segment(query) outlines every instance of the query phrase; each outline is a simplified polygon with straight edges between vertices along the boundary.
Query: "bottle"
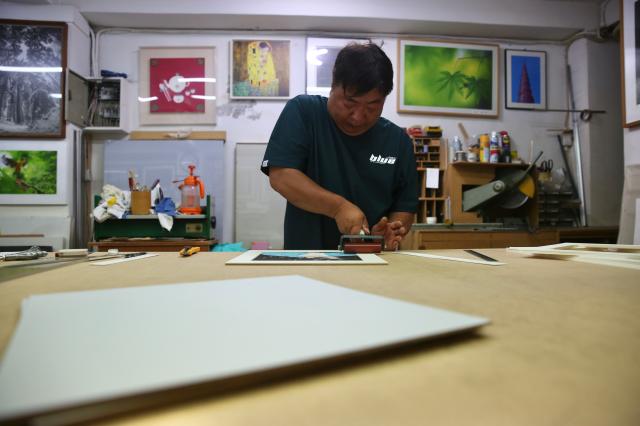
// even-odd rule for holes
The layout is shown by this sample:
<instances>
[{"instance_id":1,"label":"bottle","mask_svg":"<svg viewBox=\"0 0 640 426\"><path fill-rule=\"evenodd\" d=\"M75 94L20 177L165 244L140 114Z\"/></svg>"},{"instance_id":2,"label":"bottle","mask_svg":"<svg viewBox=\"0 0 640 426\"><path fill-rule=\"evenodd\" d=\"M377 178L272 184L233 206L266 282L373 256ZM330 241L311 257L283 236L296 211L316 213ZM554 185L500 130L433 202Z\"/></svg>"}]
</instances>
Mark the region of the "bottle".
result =
<instances>
[{"instance_id":1,"label":"bottle","mask_svg":"<svg viewBox=\"0 0 640 426\"><path fill-rule=\"evenodd\" d=\"M499 136L497 132L493 131L490 138L490 148L489 163L498 163L500 155L500 140Z\"/></svg>"},{"instance_id":2,"label":"bottle","mask_svg":"<svg viewBox=\"0 0 640 426\"><path fill-rule=\"evenodd\" d=\"M185 178L183 183L178 187L181 191L181 203L180 212L184 214L200 214L201 212L200 201L199 200L204 197L204 187L203 183L198 176L194 176L195 165L189 165L190 174Z\"/></svg>"},{"instance_id":3,"label":"bottle","mask_svg":"<svg viewBox=\"0 0 640 426\"><path fill-rule=\"evenodd\" d=\"M489 135L485 133L486 134L481 134L479 138L480 142L480 148L479 152L480 162L485 163L489 162L490 150Z\"/></svg>"},{"instance_id":4,"label":"bottle","mask_svg":"<svg viewBox=\"0 0 640 426\"><path fill-rule=\"evenodd\" d=\"M506 163L511 163L511 144L510 137L507 131L501 131L500 133L502 137L502 161Z\"/></svg>"}]
</instances>

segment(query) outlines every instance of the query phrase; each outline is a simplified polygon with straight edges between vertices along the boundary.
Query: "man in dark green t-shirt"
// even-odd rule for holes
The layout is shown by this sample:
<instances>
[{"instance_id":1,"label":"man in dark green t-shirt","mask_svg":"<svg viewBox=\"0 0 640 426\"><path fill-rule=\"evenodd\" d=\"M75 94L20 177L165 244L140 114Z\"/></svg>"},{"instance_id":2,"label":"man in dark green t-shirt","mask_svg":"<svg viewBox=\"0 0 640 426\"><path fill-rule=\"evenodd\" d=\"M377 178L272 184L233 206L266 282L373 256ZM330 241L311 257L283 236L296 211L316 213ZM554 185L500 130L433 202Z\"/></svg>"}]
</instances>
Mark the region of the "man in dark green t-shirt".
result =
<instances>
[{"instance_id":1,"label":"man in dark green t-shirt","mask_svg":"<svg viewBox=\"0 0 640 426\"><path fill-rule=\"evenodd\" d=\"M269 177L271 186L288 200L284 228L284 249L337 249L341 234L357 234L361 232L384 236L386 249L394 250L412 225L418 202L417 174L412 142L403 129L381 117L385 99L393 88L393 70L391 62L382 49L373 43L361 44L353 43L342 49L338 55L334 66L332 87L329 98L318 96L300 95L288 101L278 120L268 143L261 169Z\"/></svg>"}]
</instances>

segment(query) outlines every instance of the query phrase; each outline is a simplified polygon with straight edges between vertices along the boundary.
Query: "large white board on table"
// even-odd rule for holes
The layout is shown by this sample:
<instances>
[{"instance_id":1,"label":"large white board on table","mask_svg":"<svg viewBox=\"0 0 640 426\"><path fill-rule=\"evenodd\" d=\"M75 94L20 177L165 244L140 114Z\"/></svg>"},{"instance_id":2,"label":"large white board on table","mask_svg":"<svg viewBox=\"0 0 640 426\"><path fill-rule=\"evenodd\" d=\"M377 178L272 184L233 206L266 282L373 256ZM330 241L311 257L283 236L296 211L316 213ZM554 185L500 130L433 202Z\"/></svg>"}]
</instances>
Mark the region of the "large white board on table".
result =
<instances>
[{"instance_id":1,"label":"large white board on table","mask_svg":"<svg viewBox=\"0 0 640 426\"><path fill-rule=\"evenodd\" d=\"M222 237L224 202L224 141L220 140L107 140L104 146L104 183L114 185L123 189L128 189L128 170L134 170L141 184L149 186L159 178L165 197L171 197L177 205L180 201L180 190L174 181L182 181L189 173L188 165L192 164L196 165L195 174L199 176L205 185L205 194L210 194L213 207L213 213L216 217L216 224L215 235ZM204 199L200 202L204 205Z\"/></svg>"},{"instance_id":2,"label":"large white board on table","mask_svg":"<svg viewBox=\"0 0 640 426\"><path fill-rule=\"evenodd\" d=\"M250 378L272 371L291 374L287 367L302 367L321 360L331 360L476 328L488 323L487 319L387 298L349 289L300 276L277 276L271 277L74 292L30 296L22 302L20 320L0 365L0 421L82 405L119 400L119 404L103 404L102 410L118 410L138 408L145 403L144 394L172 390L171 395L179 395L178 391L191 385L208 384L210 392L239 376L247 384ZM84 409L81 413L115 414L115 412ZM80 420L67 413L66 422L73 423Z\"/></svg>"},{"instance_id":3,"label":"large white board on table","mask_svg":"<svg viewBox=\"0 0 640 426\"><path fill-rule=\"evenodd\" d=\"M235 241L242 241L246 248L250 248L252 242L265 241L274 249L283 249L283 234L286 200L270 186L268 177L259 170L264 154L267 145L263 143L237 143L235 157Z\"/></svg>"}]
</instances>

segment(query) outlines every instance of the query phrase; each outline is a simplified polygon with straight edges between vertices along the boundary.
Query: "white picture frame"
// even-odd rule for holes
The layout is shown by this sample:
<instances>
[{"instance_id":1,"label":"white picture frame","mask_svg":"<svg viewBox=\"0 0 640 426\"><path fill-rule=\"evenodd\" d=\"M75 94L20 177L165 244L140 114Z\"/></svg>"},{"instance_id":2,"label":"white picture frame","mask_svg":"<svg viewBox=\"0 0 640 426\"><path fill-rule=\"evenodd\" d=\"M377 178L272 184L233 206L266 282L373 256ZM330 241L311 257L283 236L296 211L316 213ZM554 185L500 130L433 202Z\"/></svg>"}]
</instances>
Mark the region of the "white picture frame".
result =
<instances>
[{"instance_id":1,"label":"white picture frame","mask_svg":"<svg viewBox=\"0 0 640 426\"><path fill-rule=\"evenodd\" d=\"M4 204L9 205L63 205L67 204L67 195L68 173L69 168L65 141L45 141L41 142L35 141L0 141L0 168L16 167L8 164L3 158L7 151L55 151L56 155L55 186L56 192L43 194L25 193L4 193L0 192L0 205ZM21 167L29 167L29 163L21 165ZM14 168L12 175L16 172Z\"/></svg>"},{"instance_id":2,"label":"white picture frame","mask_svg":"<svg viewBox=\"0 0 640 426\"><path fill-rule=\"evenodd\" d=\"M368 253L352 254L346 254L338 250L249 250L226 262L226 264L233 265L316 265L386 265L387 262L375 254ZM273 257L273 259L265 259L265 257Z\"/></svg>"},{"instance_id":3,"label":"white picture frame","mask_svg":"<svg viewBox=\"0 0 640 426\"><path fill-rule=\"evenodd\" d=\"M328 97L331 89L333 68L337 54L343 47L352 42L365 43L369 40L361 39L331 38L307 37L306 42L306 94L313 95L319 95Z\"/></svg>"},{"instance_id":4,"label":"white picture frame","mask_svg":"<svg viewBox=\"0 0 640 426\"><path fill-rule=\"evenodd\" d=\"M640 49L637 43L639 37L637 25L635 20L636 10L640 9L640 3L635 0L620 0L621 22L621 28L620 47L622 63L622 103L623 127L630 128L640 124L640 86L638 82L640 75Z\"/></svg>"},{"instance_id":5,"label":"white picture frame","mask_svg":"<svg viewBox=\"0 0 640 426\"><path fill-rule=\"evenodd\" d=\"M505 49L505 108L510 109L539 110L546 110L547 106L546 87L546 51L538 51Z\"/></svg>"},{"instance_id":6,"label":"white picture frame","mask_svg":"<svg viewBox=\"0 0 640 426\"><path fill-rule=\"evenodd\" d=\"M398 39L397 94L397 112L402 113L497 118L499 114L499 46L451 40L420 40Z\"/></svg>"},{"instance_id":7,"label":"white picture frame","mask_svg":"<svg viewBox=\"0 0 640 426\"><path fill-rule=\"evenodd\" d=\"M138 99L139 121L140 125L216 125L216 87L215 64L215 47L141 47L139 51L139 95ZM188 90L184 86L192 81L183 82L183 80L198 80L193 83L198 84L199 90L191 96L203 102L204 111L158 112L152 112L153 104L160 96L150 90L153 78L151 68L153 59L197 59L204 60L204 70L203 75L191 76L179 79L180 83L176 90L181 89L178 93L168 89L165 83L165 95L173 99L172 95L183 96L182 92ZM173 78L167 77L170 83ZM204 88L204 94L199 93Z\"/></svg>"}]
</instances>

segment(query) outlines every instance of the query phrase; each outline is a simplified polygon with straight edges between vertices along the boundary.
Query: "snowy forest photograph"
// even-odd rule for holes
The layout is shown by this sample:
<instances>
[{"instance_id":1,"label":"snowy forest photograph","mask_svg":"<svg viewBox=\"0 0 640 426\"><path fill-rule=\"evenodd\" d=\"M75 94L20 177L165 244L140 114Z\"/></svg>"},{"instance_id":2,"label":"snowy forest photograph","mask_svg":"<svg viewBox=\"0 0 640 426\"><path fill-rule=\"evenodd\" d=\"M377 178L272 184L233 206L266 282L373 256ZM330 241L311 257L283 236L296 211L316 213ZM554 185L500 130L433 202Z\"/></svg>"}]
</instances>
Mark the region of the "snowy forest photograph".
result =
<instances>
[{"instance_id":1,"label":"snowy forest photograph","mask_svg":"<svg viewBox=\"0 0 640 426\"><path fill-rule=\"evenodd\" d=\"M67 28L64 22L55 22L0 20L0 137L5 138L23 137L28 138L65 138L64 116L64 70L66 66L66 50Z\"/></svg>"}]
</instances>

